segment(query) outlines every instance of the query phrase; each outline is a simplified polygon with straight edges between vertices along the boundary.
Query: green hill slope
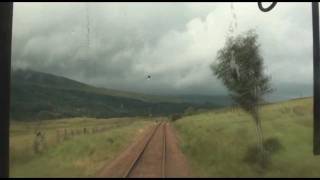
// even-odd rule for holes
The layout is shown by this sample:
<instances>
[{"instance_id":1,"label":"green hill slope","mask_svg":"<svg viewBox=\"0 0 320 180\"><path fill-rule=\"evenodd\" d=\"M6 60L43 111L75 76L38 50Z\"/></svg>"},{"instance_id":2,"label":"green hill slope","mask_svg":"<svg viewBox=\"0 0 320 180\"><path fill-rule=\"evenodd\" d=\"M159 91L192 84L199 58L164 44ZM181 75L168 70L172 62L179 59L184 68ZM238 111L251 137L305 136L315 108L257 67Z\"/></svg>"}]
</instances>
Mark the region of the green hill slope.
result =
<instances>
[{"instance_id":1,"label":"green hill slope","mask_svg":"<svg viewBox=\"0 0 320 180\"><path fill-rule=\"evenodd\" d=\"M185 117L176 121L174 124L181 139L181 147L189 159L192 166L197 176L208 177L320 177L320 156L313 156L312 146L313 140L313 121L312 98L302 98L263 106L261 110L262 126L264 133L265 139L273 138L279 141L281 145L280 150L271 156L271 165L266 169L262 171L257 164L251 163L245 160L245 157L253 158L254 154L248 152L249 147L256 147L257 141L254 122L249 115L240 110L222 109Z\"/></svg>"},{"instance_id":2,"label":"green hill slope","mask_svg":"<svg viewBox=\"0 0 320 180\"><path fill-rule=\"evenodd\" d=\"M149 115L158 116L166 116L175 113L182 113L187 107L192 106L199 108L213 108L219 106L212 104L198 105L183 101L182 98L177 97L153 96L136 93L113 90L102 88L98 88L82 83L66 78L44 73L27 70L16 70L12 72L11 85L11 119L18 120L54 119L59 118L84 116L91 117L102 118L126 116L145 116Z\"/></svg>"},{"instance_id":3,"label":"green hill slope","mask_svg":"<svg viewBox=\"0 0 320 180\"><path fill-rule=\"evenodd\" d=\"M80 90L85 92L98 94L102 95L106 95L123 97L150 102L182 102L182 99L175 97L169 97L150 95L141 94L132 92L128 92L117 90L96 87L92 86L76 81L67 78L46 73L29 70L20 70L22 69L13 71L12 75L12 84L15 85L19 84L20 85L25 85L30 86L28 85L40 86L46 88L50 88L68 90Z\"/></svg>"}]
</instances>

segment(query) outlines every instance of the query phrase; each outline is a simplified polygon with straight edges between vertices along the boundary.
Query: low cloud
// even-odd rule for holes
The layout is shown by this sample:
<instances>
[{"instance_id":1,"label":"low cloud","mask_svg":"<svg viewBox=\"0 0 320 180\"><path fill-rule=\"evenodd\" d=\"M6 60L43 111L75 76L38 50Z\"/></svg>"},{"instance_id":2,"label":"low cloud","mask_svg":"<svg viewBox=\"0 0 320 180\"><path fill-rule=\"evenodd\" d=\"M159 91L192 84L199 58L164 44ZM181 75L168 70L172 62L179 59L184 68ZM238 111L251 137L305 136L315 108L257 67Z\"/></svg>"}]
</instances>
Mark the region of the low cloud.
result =
<instances>
[{"instance_id":1,"label":"low cloud","mask_svg":"<svg viewBox=\"0 0 320 180\"><path fill-rule=\"evenodd\" d=\"M153 94L227 94L226 90L219 80L214 77L209 66L215 59L217 51L223 47L231 18L230 3L15 3L14 10L13 33L13 46L12 63L14 68L28 68L63 76L94 85L102 87ZM234 3L238 26L237 34L252 29L256 29L261 47L261 51L265 61L266 72L270 75L275 89L275 96L290 96L311 95L312 81L312 40L311 9L309 3L278 3L274 9L267 13L262 13L258 8L256 3ZM145 77L151 76L150 81Z\"/></svg>"}]
</instances>

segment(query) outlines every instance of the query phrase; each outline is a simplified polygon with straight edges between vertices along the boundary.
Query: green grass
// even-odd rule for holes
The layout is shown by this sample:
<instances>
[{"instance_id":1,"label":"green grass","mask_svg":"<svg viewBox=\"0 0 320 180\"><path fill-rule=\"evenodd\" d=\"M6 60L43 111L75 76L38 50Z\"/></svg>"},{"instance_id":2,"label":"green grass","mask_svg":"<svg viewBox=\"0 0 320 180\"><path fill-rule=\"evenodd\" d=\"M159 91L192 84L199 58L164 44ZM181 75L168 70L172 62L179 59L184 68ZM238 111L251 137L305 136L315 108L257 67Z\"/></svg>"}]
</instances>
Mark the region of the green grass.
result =
<instances>
[{"instance_id":1,"label":"green grass","mask_svg":"<svg viewBox=\"0 0 320 180\"><path fill-rule=\"evenodd\" d=\"M271 156L271 164L266 170L262 171L255 165L247 163L243 159L249 147L256 145L257 141L254 123L250 116L244 112L238 109L234 111L230 109L224 109L188 116L178 120L174 124L179 134L182 149L189 160L195 176L206 177L320 177L320 156L313 156L312 145L313 139L312 102L312 98L306 98L266 105L261 110L262 126L265 138L277 138L284 147L279 151Z\"/></svg>"},{"instance_id":2,"label":"green grass","mask_svg":"<svg viewBox=\"0 0 320 180\"><path fill-rule=\"evenodd\" d=\"M12 122L10 130L10 177L93 177L109 162L129 144L133 141L135 135L142 132L143 128L152 123L149 119L127 118L99 119L76 118L68 119L44 121L40 126L46 133L46 139L47 149L40 154L34 154L32 146L35 129L38 124L34 122ZM84 126L89 130L95 127L105 127L106 131L95 133L90 133L86 135L81 134L59 143L57 141L56 130L64 128L73 129L83 129Z\"/></svg>"}]
</instances>

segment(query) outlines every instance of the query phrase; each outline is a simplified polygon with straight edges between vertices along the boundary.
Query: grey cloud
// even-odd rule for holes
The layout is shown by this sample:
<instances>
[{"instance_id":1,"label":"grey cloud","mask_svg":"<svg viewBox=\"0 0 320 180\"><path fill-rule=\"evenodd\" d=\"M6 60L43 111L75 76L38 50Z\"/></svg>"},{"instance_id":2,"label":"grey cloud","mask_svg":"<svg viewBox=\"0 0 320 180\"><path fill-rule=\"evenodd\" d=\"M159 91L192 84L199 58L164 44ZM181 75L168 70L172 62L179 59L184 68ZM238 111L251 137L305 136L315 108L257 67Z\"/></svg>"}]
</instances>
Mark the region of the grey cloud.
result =
<instances>
[{"instance_id":1,"label":"grey cloud","mask_svg":"<svg viewBox=\"0 0 320 180\"><path fill-rule=\"evenodd\" d=\"M12 63L14 68L31 68L35 70L61 75L90 84L103 87L124 90L135 91L152 94L228 94L222 83L213 76L209 66L215 59L217 50L223 46L231 16L229 3L65 3L15 3L13 31L13 46ZM238 33L253 28L257 30L266 67L266 72L272 76L273 83L277 90L274 95L284 96L298 96L302 90L305 94L311 94L310 87L312 83L312 43L310 7L308 3L278 3L274 10L269 13L263 13L258 10L256 3L235 3L235 10L237 14L239 27ZM146 75L151 75L153 80L146 80Z\"/></svg>"}]
</instances>

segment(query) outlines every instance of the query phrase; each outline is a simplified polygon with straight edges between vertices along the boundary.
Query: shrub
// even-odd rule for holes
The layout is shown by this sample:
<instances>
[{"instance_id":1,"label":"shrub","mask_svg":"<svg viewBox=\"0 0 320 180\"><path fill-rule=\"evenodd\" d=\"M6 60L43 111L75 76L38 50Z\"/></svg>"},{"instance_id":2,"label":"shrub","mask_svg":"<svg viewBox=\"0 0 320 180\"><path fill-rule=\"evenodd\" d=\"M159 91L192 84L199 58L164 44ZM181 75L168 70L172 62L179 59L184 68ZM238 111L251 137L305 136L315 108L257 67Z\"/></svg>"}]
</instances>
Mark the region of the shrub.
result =
<instances>
[{"instance_id":1,"label":"shrub","mask_svg":"<svg viewBox=\"0 0 320 180\"><path fill-rule=\"evenodd\" d=\"M269 138L264 141L264 146L267 151L272 154L277 152L283 148L282 144L280 142L277 138Z\"/></svg>"},{"instance_id":2,"label":"shrub","mask_svg":"<svg viewBox=\"0 0 320 180\"><path fill-rule=\"evenodd\" d=\"M181 114L173 114L171 117L171 121L175 121L183 117L182 116Z\"/></svg>"},{"instance_id":3,"label":"shrub","mask_svg":"<svg viewBox=\"0 0 320 180\"><path fill-rule=\"evenodd\" d=\"M258 166L261 171L262 168L262 170L267 168L269 167L271 163L271 159L272 155L282 149L283 147L280 142L277 138L268 138L263 142L265 149L265 151L264 152L260 151L260 150L257 145L255 145L249 146L247 151L243 159L244 161L245 162L249 164Z\"/></svg>"},{"instance_id":4,"label":"shrub","mask_svg":"<svg viewBox=\"0 0 320 180\"><path fill-rule=\"evenodd\" d=\"M262 152L258 147L257 145L251 145L253 146L249 146L247 151L244 157L243 161L249 164L257 166L260 169L266 169L271 163L271 156L269 152L267 151Z\"/></svg>"}]
</instances>

